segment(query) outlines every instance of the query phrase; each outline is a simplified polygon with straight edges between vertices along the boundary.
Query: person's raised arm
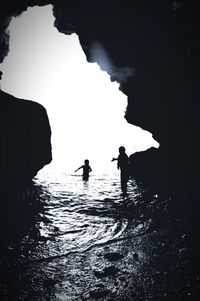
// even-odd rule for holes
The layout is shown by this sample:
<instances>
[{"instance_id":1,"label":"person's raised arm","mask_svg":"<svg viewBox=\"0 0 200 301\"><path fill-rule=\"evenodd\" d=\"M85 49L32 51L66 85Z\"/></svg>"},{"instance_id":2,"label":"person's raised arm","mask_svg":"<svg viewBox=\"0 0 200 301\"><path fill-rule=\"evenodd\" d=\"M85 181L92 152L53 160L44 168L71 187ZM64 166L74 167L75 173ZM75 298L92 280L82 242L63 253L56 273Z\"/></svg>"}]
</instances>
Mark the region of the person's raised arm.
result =
<instances>
[{"instance_id":1,"label":"person's raised arm","mask_svg":"<svg viewBox=\"0 0 200 301\"><path fill-rule=\"evenodd\" d=\"M111 161L114 162L112 161L117 161L117 167L119 170L119 162L118 158L114 158L114 156Z\"/></svg>"},{"instance_id":2,"label":"person's raised arm","mask_svg":"<svg viewBox=\"0 0 200 301\"><path fill-rule=\"evenodd\" d=\"M76 172L82 168L84 167L82 166L77 169L74 171Z\"/></svg>"}]
</instances>

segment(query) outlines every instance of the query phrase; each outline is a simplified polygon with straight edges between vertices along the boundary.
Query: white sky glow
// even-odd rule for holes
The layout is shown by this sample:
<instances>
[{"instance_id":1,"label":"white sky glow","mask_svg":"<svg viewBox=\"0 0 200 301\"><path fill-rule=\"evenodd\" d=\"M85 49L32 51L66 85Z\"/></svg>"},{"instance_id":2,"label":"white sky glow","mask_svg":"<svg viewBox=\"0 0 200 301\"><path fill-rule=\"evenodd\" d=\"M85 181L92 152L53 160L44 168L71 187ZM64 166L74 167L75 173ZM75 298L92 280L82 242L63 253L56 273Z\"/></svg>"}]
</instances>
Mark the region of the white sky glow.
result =
<instances>
[{"instance_id":1,"label":"white sky glow","mask_svg":"<svg viewBox=\"0 0 200 301\"><path fill-rule=\"evenodd\" d=\"M127 96L122 93L117 82L111 82L108 74L102 71L96 63L88 63L79 42L77 34L67 35L58 32L54 25L55 19L52 12L52 5L41 7L32 7L18 17L12 19L8 29L10 34L10 50L0 67L3 72L1 86L2 90L17 97L35 101L43 105L46 109L49 117L52 133L53 164L60 168L73 170L82 165L84 160L89 159L93 170L111 166L111 158L117 156L119 146L124 145L129 155L137 151L143 151L152 146L157 147L159 146L150 133L140 128L127 123L124 117L127 104Z\"/></svg>"}]
</instances>

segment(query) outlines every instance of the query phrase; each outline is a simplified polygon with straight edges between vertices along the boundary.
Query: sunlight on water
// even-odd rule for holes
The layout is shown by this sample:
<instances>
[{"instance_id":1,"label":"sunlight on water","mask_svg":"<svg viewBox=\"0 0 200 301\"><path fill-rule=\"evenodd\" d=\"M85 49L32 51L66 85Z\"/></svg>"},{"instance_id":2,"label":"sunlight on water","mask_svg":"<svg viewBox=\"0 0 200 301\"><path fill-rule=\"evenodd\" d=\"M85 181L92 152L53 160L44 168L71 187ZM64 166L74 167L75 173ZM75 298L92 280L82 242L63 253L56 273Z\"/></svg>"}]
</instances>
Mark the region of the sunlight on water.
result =
<instances>
[{"instance_id":1,"label":"sunlight on water","mask_svg":"<svg viewBox=\"0 0 200 301\"><path fill-rule=\"evenodd\" d=\"M133 204L141 193L138 187L134 181L130 180L128 186L128 194L123 196L121 192L119 174L118 170L112 173L98 173L91 175L88 181L83 181L82 176L70 174L53 169L51 165L48 170L42 169L34 180L35 185L39 185L40 189L40 199L48 200L45 205L45 212L42 216L42 220L39 225L40 235L49 241L47 246L37 249L35 256L43 258L65 254L72 251L82 251L92 246L106 243L128 234L129 219L122 215L124 205L126 209L127 203ZM146 226L144 224L140 224L131 230L131 235L144 230Z\"/></svg>"},{"instance_id":2,"label":"sunlight on water","mask_svg":"<svg viewBox=\"0 0 200 301\"><path fill-rule=\"evenodd\" d=\"M138 151L145 150L152 146L158 147L158 143L153 139L150 133L127 123L124 117L127 104L127 97L119 89L119 83L110 81L109 75L101 70L97 63L88 63L76 34L66 35L58 32L54 25L55 19L52 12L52 5L41 7L35 7L29 8L17 18L13 17L8 29L10 36L10 51L1 66L3 77L1 86L3 90L17 97L36 101L44 106L47 110L52 130L53 164L61 169L69 171L81 165L87 157L90 161L95 170L108 169L112 157L117 155L118 146L125 145L128 155Z\"/></svg>"}]
</instances>

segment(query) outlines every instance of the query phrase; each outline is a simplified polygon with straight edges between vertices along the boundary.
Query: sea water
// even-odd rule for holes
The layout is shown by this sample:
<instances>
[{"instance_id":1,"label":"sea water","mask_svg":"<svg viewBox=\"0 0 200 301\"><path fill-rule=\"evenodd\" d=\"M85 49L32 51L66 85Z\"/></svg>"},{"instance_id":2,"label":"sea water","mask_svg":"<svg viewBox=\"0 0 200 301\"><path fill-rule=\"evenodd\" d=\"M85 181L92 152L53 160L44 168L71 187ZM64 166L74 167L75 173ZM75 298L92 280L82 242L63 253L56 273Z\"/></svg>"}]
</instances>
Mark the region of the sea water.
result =
<instances>
[{"instance_id":1,"label":"sea water","mask_svg":"<svg viewBox=\"0 0 200 301\"><path fill-rule=\"evenodd\" d=\"M11 240L4 248L0 261L1 278L0 283L0 295L2 300L125 300L173 300L173 297L183 298L197 294L199 281L196 268L191 259L191 252L188 248L188 236L180 221L169 214L169 208L170 196L163 195L159 189L149 189L132 177L129 181L126 195L121 192L119 171L102 171L98 173L92 172L88 181L83 181L82 176L73 172L61 171L51 168L44 168L34 179L29 188L24 191L23 197L34 219L27 227L24 218L20 221L25 229L23 233Z\"/></svg>"}]
</instances>

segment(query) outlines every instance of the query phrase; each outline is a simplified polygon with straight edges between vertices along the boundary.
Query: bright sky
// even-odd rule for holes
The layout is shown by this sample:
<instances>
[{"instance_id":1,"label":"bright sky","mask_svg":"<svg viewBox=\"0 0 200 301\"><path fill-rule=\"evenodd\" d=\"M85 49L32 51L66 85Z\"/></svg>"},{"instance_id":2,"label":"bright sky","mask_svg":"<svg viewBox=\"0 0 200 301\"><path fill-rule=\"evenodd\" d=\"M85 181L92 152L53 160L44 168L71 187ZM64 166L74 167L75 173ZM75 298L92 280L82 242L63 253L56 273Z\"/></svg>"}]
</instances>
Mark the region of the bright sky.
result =
<instances>
[{"instance_id":1,"label":"bright sky","mask_svg":"<svg viewBox=\"0 0 200 301\"><path fill-rule=\"evenodd\" d=\"M84 159L88 158L94 169L108 168L112 165L111 158L117 156L119 146L124 145L129 155L137 151L143 151L152 146L157 147L159 146L150 133L140 128L127 123L124 117L127 104L127 97L119 89L119 83L110 81L110 76L95 63L88 63L76 34L65 35L57 31L54 25L55 19L52 12L52 5L41 7L32 7L18 17L13 17L8 29L10 34L10 50L0 67L3 72L1 86L2 90L17 97L35 101L41 104L46 108L49 118L52 131L53 163L61 169L73 170L82 165Z\"/></svg>"}]
</instances>

